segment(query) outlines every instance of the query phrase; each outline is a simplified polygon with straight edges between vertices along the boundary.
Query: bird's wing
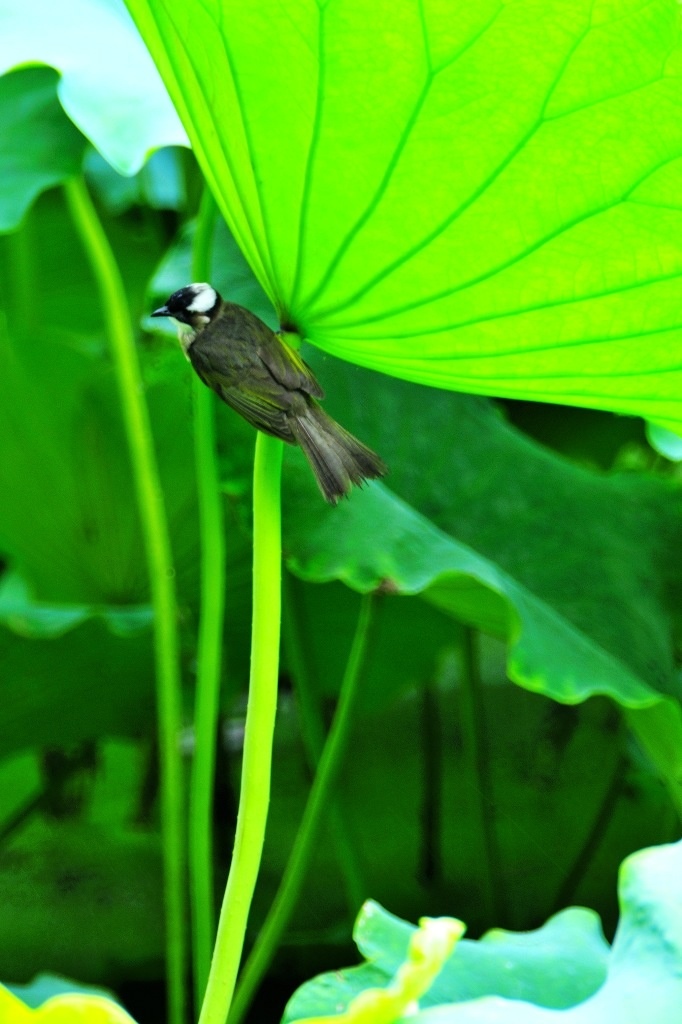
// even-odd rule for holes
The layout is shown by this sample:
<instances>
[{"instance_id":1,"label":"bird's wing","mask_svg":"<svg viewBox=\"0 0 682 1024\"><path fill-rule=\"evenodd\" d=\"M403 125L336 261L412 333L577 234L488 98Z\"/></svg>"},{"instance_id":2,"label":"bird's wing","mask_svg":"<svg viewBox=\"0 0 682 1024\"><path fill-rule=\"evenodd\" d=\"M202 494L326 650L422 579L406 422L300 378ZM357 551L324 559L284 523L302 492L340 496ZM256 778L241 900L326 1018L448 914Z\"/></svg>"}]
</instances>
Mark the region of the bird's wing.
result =
<instances>
[{"instance_id":1,"label":"bird's wing","mask_svg":"<svg viewBox=\"0 0 682 1024\"><path fill-rule=\"evenodd\" d=\"M214 389L225 402L255 427L266 432L289 442L293 441L293 436L287 420L286 412L281 405L272 403L261 395L242 389L226 388L218 384Z\"/></svg>"},{"instance_id":2,"label":"bird's wing","mask_svg":"<svg viewBox=\"0 0 682 1024\"><path fill-rule=\"evenodd\" d=\"M252 381L252 387L246 382L243 367L238 372L215 351L206 351L193 344L189 351L191 362L200 379L223 400L255 427L290 441L292 436L285 416L290 409L292 396L274 381L266 367L259 360L251 369L248 375Z\"/></svg>"},{"instance_id":3,"label":"bird's wing","mask_svg":"<svg viewBox=\"0 0 682 1024\"><path fill-rule=\"evenodd\" d=\"M260 357L274 379L288 390L300 390L315 398L324 399L324 392L312 371L297 351L288 344L280 334L268 334L267 336L259 338L257 350Z\"/></svg>"}]
</instances>

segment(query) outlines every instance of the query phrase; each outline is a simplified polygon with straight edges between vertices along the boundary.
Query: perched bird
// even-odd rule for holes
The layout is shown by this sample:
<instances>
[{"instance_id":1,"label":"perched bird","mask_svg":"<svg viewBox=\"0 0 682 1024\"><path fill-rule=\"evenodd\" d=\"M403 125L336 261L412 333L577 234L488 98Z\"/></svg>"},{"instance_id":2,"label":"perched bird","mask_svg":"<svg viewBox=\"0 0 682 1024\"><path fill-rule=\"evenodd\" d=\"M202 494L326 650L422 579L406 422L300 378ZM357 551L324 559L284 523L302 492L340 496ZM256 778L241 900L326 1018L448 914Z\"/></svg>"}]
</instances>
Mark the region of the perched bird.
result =
<instances>
[{"instance_id":1,"label":"perched bird","mask_svg":"<svg viewBox=\"0 0 682 1024\"><path fill-rule=\"evenodd\" d=\"M388 469L379 457L331 418L317 402L325 395L313 373L298 353L247 308L224 301L214 288L206 283L193 283L174 292L163 306L151 313L153 317L171 317L192 330L179 336L184 351L201 380L254 427L293 445L300 445L309 463L324 498L332 504L348 494L352 485L384 475Z\"/></svg>"}]
</instances>

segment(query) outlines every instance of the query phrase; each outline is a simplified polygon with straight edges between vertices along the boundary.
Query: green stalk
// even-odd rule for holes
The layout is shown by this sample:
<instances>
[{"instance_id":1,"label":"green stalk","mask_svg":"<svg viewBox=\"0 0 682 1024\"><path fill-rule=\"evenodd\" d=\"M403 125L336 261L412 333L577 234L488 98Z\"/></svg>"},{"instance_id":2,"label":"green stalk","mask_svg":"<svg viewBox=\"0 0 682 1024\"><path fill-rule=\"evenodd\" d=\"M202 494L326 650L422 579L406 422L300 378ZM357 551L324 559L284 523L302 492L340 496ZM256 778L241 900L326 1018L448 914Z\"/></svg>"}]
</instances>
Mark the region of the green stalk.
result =
<instances>
[{"instance_id":1,"label":"green stalk","mask_svg":"<svg viewBox=\"0 0 682 1024\"><path fill-rule=\"evenodd\" d=\"M189 824L189 857L195 1003L198 1015L207 984L215 932L212 815L221 666L225 579L225 551L223 513L216 450L213 393L193 373L194 443L195 467L198 494L201 555L201 600L198 642L194 730L195 744L190 779ZM208 280L210 276L210 253L216 219L216 207L209 189L205 188L200 206L193 249L192 276L194 281Z\"/></svg>"},{"instance_id":2,"label":"green stalk","mask_svg":"<svg viewBox=\"0 0 682 1024\"><path fill-rule=\"evenodd\" d=\"M123 417L128 441L146 552L153 609L161 788L161 814L163 838L168 1008L170 1024L183 1024L185 1003L184 973L186 949L184 909L184 847L182 767L179 746L181 722L181 687L174 573L167 521L132 325L123 283L115 258L83 179L79 177L66 182L64 189L73 220L89 260L100 294L105 323L117 376Z\"/></svg>"},{"instance_id":3,"label":"green stalk","mask_svg":"<svg viewBox=\"0 0 682 1024\"><path fill-rule=\"evenodd\" d=\"M345 671L335 714L306 806L280 886L243 971L228 1024L239 1024L247 1010L256 991L273 957L299 896L322 818L326 810L345 753L356 706L368 644L374 604L374 595L370 593L362 596L357 625Z\"/></svg>"},{"instance_id":4,"label":"green stalk","mask_svg":"<svg viewBox=\"0 0 682 1024\"><path fill-rule=\"evenodd\" d=\"M254 471L254 534L252 635L249 698L246 717L240 797L234 851L221 912L206 993L198 1024L225 1024L230 1007L243 949L248 917L261 860L269 802L272 753L277 697L281 600L281 510L280 489L282 442L259 431L257 435Z\"/></svg>"}]
</instances>

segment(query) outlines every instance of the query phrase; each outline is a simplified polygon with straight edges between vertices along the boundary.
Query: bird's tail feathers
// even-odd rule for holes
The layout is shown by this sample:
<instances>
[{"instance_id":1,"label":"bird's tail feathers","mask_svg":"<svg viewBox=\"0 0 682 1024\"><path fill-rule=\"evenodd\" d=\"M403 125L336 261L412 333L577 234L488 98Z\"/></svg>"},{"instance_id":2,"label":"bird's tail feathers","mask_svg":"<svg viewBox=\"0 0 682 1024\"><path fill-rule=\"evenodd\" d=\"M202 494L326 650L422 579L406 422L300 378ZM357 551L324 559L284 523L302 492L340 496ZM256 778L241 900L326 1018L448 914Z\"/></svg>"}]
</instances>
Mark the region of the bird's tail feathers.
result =
<instances>
[{"instance_id":1,"label":"bird's tail feathers","mask_svg":"<svg viewBox=\"0 0 682 1024\"><path fill-rule=\"evenodd\" d=\"M290 418L291 428L310 465L322 494L329 503L336 504L340 498L348 495L352 485L360 485L363 481L383 476L387 471L387 467L375 453L334 420L315 402L311 401L305 414Z\"/></svg>"}]
</instances>

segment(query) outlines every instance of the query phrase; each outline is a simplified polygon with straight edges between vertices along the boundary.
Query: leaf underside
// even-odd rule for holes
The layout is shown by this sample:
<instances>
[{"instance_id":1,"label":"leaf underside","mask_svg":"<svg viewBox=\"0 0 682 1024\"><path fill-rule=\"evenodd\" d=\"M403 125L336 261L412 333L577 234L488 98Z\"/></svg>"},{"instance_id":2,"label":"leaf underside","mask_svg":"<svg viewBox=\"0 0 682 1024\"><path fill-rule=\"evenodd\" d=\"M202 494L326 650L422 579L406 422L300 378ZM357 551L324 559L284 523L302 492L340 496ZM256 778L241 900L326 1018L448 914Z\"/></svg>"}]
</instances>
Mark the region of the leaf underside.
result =
<instances>
[{"instance_id":1,"label":"leaf underside","mask_svg":"<svg viewBox=\"0 0 682 1024\"><path fill-rule=\"evenodd\" d=\"M219 0L189 8L177 0L128 0L185 125L202 168L242 249L283 319L316 345L352 361L407 379L458 390L601 407L679 425L682 421L680 345L682 283L682 114L680 12L675 0L526 0L455 5L449 0L399 0L388 19L381 4L258 1L224 22Z\"/></svg>"}]
</instances>

